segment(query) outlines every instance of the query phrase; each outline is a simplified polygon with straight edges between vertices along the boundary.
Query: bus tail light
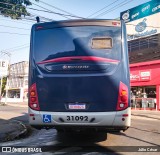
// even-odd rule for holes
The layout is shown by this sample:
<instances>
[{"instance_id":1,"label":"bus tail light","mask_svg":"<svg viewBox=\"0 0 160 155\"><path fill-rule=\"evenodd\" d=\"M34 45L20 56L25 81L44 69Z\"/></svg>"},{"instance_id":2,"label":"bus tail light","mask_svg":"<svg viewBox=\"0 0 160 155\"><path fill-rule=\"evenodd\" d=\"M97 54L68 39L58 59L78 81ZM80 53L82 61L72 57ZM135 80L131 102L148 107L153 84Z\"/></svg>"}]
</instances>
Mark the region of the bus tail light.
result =
<instances>
[{"instance_id":1,"label":"bus tail light","mask_svg":"<svg viewBox=\"0 0 160 155\"><path fill-rule=\"evenodd\" d=\"M128 88L124 83L120 82L119 89L118 100L117 105L117 109L116 110L118 111L126 109L128 106Z\"/></svg>"},{"instance_id":2,"label":"bus tail light","mask_svg":"<svg viewBox=\"0 0 160 155\"><path fill-rule=\"evenodd\" d=\"M37 91L36 84L35 82L30 88L29 93L30 93L29 96L30 96L29 99L29 107L34 110L40 110L38 99Z\"/></svg>"}]
</instances>

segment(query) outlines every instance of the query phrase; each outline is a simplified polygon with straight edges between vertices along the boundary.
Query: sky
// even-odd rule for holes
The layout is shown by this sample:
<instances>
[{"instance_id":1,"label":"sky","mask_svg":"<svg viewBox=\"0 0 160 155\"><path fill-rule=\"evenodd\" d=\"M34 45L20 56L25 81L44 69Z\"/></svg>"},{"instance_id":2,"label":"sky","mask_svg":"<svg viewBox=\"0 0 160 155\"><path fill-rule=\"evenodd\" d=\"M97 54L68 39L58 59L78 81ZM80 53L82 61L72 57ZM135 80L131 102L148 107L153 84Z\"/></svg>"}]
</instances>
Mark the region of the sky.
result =
<instances>
[{"instance_id":1,"label":"sky","mask_svg":"<svg viewBox=\"0 0 160 155\"><path fill-rule=\"evenodd\" d=\"M63 14L67 14L67 13L68 12L76 16L88 18L107 19L114 19L119 17L121 12L147 2L150 0L114 0L110 1L104 0L39 0L39 2L36 2L33 0L30 1L34 3L32 6L28 6L28 12L29 12L33 15L37 16L37 15L54 20L64 20L68 19L63 16L57 15L52 13L48 13L40 11L34 10L32 9L37 9L41 10L48 9L49 11L56 12ZM24 19L20 20L15 20L11 19L8 17L3 17L1 14L0 17L0 59L9 59L11 64L16 63L22 61L28 61L29 59L29 52L30 36L31 28L34 23L36 23L35 18L36 17L25 17ZM48 19L40 18L40 19L44 21L48 21ZM10 56L4 54L5 52L10 53ZM62 13L61 9L67 11ZM56 8L54 7L58 7L60 10L54 9ZM50 5L47 5L42 2L44 2ZM75 19L75 18L67 16L70 18ZM103 9L100 11L98 10ZM93 15L91 14L96 13Z\"/></svg>"}]
</instances>

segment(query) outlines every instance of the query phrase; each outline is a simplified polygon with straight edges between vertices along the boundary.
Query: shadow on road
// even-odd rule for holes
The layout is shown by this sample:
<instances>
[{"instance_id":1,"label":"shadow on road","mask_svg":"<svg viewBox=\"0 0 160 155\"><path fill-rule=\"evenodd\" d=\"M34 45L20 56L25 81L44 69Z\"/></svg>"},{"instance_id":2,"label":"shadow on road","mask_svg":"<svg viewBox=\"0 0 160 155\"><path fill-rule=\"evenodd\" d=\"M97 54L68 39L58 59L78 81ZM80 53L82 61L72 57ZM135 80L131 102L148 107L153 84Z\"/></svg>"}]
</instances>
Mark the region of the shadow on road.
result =
<instances>
[{"instance_id":1,"label":"shadow on road","mask_svg":"<svg viewBox=\"0 0 160 155\"><path fill-rule=\"evenodd\" d=\"M149 132L157 134L160 134L160 133L155 131L151 130L140 129L135 127L129 127L131 128L142 131Z\"/></svg>"},{"instance_id":2,"label":"shadow on road","mask_svg":"<svg viewBox=\"0 0 160 155\"><path fill-rule=\"evenodd\" d=\"M102 132L102 133L82 133L57 133L56 138L56 140L61 143L59 143L53 146L44 147L43 150L46 151L53 152L53 153L57 152L61 152L61 154L65 154L68 153L68 154L73 153L72 150L76 149L76 154L77 152L81 153L83 152L84 153L96 152L100 153L101 152L104 154L111 154L120 155L120 153L115 152L114 147L113 149L110 147L104 146L100 146L102 145L97 144L98 142L105 141L107 138L107 134ZM64 150L64 153L63 152Z\"/></svg>"}]
</instances>

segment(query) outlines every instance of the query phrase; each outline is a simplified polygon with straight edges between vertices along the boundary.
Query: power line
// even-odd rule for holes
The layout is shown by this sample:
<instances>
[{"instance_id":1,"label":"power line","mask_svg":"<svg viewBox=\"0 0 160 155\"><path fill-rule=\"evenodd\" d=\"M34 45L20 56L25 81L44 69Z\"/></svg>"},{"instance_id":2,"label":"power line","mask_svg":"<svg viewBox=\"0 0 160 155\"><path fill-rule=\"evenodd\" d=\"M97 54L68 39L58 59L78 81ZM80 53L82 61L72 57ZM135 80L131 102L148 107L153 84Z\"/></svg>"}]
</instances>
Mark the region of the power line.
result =
<instances>
[{"instance_id":1,"label":"power line","mask_svg":"<svg viewBox=\"0 0 160 155\"><path fill-rule=\"evenodd\" d=\"M54 13L55 14L56 14L64 17L68 19L71 19L67 17L64 14L60 14L61 13L54 12L46 8L32 2L32 4L34 4L35 6L38 6L40 8L44 9L43 12L45 12L48 11L48 14L50 12ZM41 10L35 9L36 11L40 11ZM31 9L34 10L33 8L28 8L28 9ZM45 11L45 10L47 10ZM42 11L42 10L41 11Z\"/></svg>"},{"instance_id":2,"label":"power line","mask_svg":"<svg viewBox=\"0 0 160 155\"><path fill-rule=\"evenodd\" d=\"M102 16L115 10L118 8L123 6L126 5L126 4L131 2L133 0L128 0L130 1L126 2L126 0L124 0L124 1L116 5L108 10L105 11L101 13L94 18L96 18L100 16ZM125 2L127 3L123 3Z\"/></svg>"},{"instance_id":3,"label":"power line","mask_svg":"<svg viewBox=\"0 0 160 155\"><path fill-rule=\"evenodd\" d=\"M44 10L40 10L32 8L27 7L27 9L32 9L33 10L46 12L59 15L64 17L68 19L71 19L67 17L69 16L72 17L81 18L83 17L80 17L72 15L64 14L52 11L46 8L32 2L33 4L41 8L46 9ZM10 11L22 13L22 12L15 10L10 9L2 7L0 7L0 8L10 10ZM5 3L1 2L0 3L9 5L13 6L17 6L17 5L9 3Z\"/></svg>"},{"instance_id":4,"label":"power line","mask_svg":"<svg viewBox=\"0 0 160 155\"><path fill-rule=\"evenodd\" d=\"M53 19L47 18L37 14L30 12L29 12L32 17L37 17L37 16L45 20L52 21L53 21Z\"/></svg>"},{"instance_id":5,"label":"power line","mask_svg":"<svg viewBox=\"0 0 160 155\"><path fill-rule=\"evenodd\" d=\"M8 26L4 25L0 25L2 27L11 28L24 30L31 30L29 29L28 29L17 27Z\"/></svg>"},{"instance_id":6,"label":"power line","mask_svg":"<svg viewBox=\"0 0 160 155\"><path fill-rule=\"evenodd\" d=\"M28 46L30 44L28 43L26 44L25 44L13 47L6 49L3 51L12 50L13 50L21 48L25 46Z\"/></svg>"},{"instance_id":7,"label":"power line","mask_svg":"<svg viewBox=\"0 0 160 155\"><path fill-rule=\"evenodd\" d=\"M39 6L38 7L46 10L50 12L48 12L46 13L52 12L52 11L46 8L36 4L32 2L35 6ZM57 14L65 18L69 19L71 19L62 14ZM55 12L54 14L56 14ZM31 9L31 8L30 7L30 9ZM33 9L33 8L32 7L32 9ZM38 11L38 10L37 9L37 11Z\"/></svg>"},{"instance_id":8,"label":"power line","mask_svg":"<svg viewBox=\"0 0 160 155\"><path fill-rule=\"evenodd\" d=\"M66 17L67 16L71 16L69 15L65 15L60 13L52 12L54 11L41 10L33 8L27 8L29 9L38 11L43 12L54 14L61 15L59 16L64 16L67 18L69 17ZM70 19L71 18L69 18L69 19Z\"/></svg>"},{"instance_id":9,"label":"power line","mask_svg":"<svg viewBox=\"0 0 160 155\"><path fill-rule=\"evenodd\" d=\"M69 12L54 6L42 1L39 1L39 2L48 6L56 9L63 12L76 17L79 18L84 18L73 14ZM33 4L34 4L34 3L33 2Z\"/></svg>"},{"instance_id":10,"label":"power line","mask_svg":"<svg viewBox=\"0 0 160 155\"><path fill-rule=\"evenodd\" d=\"M8 10L13 12L22 13L22 12L15 10L9 9L4 7L0 7L2 9ZM14 4L6 3L4 4L12 5ZM27 19L30 20L32 19ZM32 21L27 21L30 22ZM35 19L34 21L36 21ZM1 3L1 2L0 1L0 3ZM20 17L20 19L21 19L21 18Z\"/></svg>"},{"instance_id":11,"label":"power line","mask_svg":"<svg viewBox=\"0 0 160 155\"><path fill-rule=\"evenodd\" d=\"M117 0L113 2L99 10L95 12L88 16L86 17L88 18L100 12L110 6L120 0Z\"/></svg>"},{"instance_id":12,"label":"power line","mask_svg":"<svg viewBox=\"0 0 160 155\"><path fill-rule=\"evenodd\" d=\"M0 7L0 8L14 12L16 12L21 13L21 12L14 10L2 7ZM21 19L21 18L20 17L20 19ZM29 22L29 21L28 20L28 22Z\"/></svg>"},{"instance_id":13,"label":"power line","mask_svg":"<svg viewBox=\"0 0 160 155\"><path fill-rule=\"evenodd\" d=\"M41 11L50 13L55 14L62 16L66 18L70 17L83 18L83 19L85 18L81 17L69 14L64 14L52 11L46 8L32 2L34 5L39 7L45 10L41 10L35 9L37 11ZM27 8L30 9L34 9L32 8Z\"/></svg>"},{"instance_id":14,"label":"power line","mask_svg":"<svg viewBox=\"0 0 160 155\"><path fill-rule=\"evenodd\" d=\"M10 53L13 53L23 49L25 49L29 47L29 45L27 46L16 49L10 51Z\"/></svg>"},{"instance_id":15,"label":"power line","mask_svg":"<svg viewBox=\"0 0 160 155\"><path fill-rule=\"evenodd\" d=\"M17 33L5 32L0 32L1 33L7 34L11 34L22 35L28 35L30 34L25 34Z\"/></svg>"},{"instance_id":16,"label":"power line","mask_svg":"<svg viewBox=\"0 0 160 155\"><path fill-rule=\"evenodd\" d=\"M31 26L31 24L28 24L31 22L27 23L28 21L27 21L22 22L17 20L18 21L15 20L11 20L13 19L9 20L0 18L0 20L9 21L10 22L14 22L22 24L29 25ZM27 22L25 23L23 22ZM4 17L3 16L3 18L4 18ZM5 16L5 18L6 18L6 17ZM23 21L23 20L22 19L22 21Z\"/></svg>"}]
</instances>

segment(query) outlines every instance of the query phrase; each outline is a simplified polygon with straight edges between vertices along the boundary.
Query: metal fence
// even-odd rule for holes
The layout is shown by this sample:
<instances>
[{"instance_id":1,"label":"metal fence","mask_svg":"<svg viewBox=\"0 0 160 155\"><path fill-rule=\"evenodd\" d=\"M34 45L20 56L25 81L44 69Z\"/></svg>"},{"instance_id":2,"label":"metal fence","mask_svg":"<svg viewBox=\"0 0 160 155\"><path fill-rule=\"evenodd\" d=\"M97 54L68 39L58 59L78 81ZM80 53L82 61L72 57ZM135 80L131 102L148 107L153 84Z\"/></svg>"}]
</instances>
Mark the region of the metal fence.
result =
<instances>
[{"instance_id":1,"label":"metal fence","mask_svg":"<svg viewBox=\"0 0 160 155\"><path fill-rule=\"evenodd\" d=\"M139 110L137 109L146 110L157 110L156 99L154 98L131 98L131 108L137 110L135 109Z\"/></svg>"}]
</instances>

